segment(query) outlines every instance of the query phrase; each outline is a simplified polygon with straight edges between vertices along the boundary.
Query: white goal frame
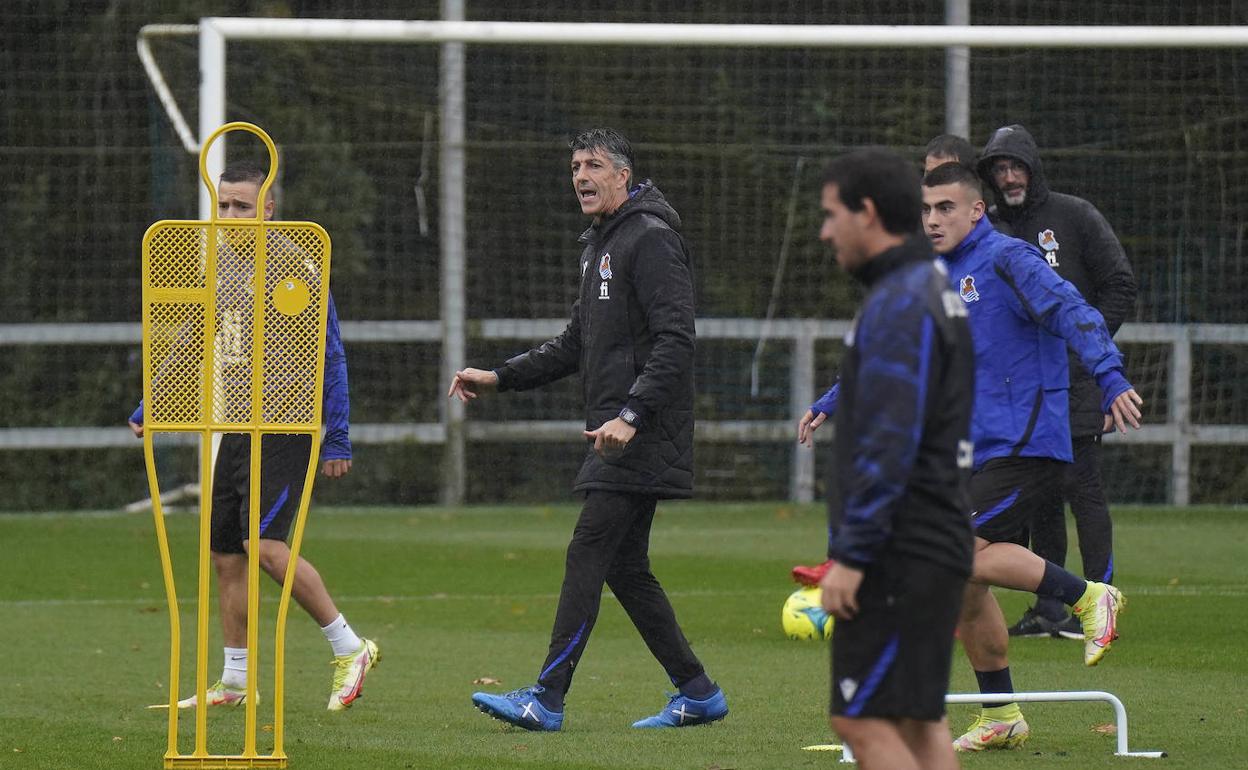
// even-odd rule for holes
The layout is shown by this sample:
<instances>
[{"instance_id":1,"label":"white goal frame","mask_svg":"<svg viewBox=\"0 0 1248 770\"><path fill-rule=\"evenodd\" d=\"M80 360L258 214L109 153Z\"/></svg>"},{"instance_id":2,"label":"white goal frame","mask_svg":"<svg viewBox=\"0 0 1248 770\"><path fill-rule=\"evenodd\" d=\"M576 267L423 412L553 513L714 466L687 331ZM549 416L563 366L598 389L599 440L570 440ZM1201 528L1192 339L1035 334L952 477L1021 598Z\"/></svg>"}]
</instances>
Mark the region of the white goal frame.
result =
<instances>
[{"instance_id":1,"label":"white goal frame","mask_svg":"<svg viewBox=\"0 0 1248 770\"><path fill-rule=\"evenodd\" d=\"M193 25L149 25L141 29L137 41L139 57L185 148L195 154L200 148L150 51L151 38L172 35L198 35L200 75L198 133L201 140L226 122L227 42L245 40L436 44L442 46L440 79L441 319L436 340L441 342L441 379L445 383L464 361L466 326L464 220L464 45L507 45L528 44L767 48L945 48L948 131L965 135L969 102L969 48L1139 48L1248 48L1248 26L970 26L969 0L946 0L947 25L817 25L545 23L463 21L463 0L443 0L443 21L236 18L208 17ZM1192 426L1189 420L1190 402L1191 344L1211 337L1230 343L1248 342L1248 327L1217 325L1126 324L1117 336L1120 341L1169 343L1172 351L1169 422L1162 426L1150 426L1134 441L1164 443L1172 445L1172 503L1189 504L1190 450L1192 443L1248 444L1248 426ZM467 427L462 403L451 399L443 405L441 425L421 425L423 436L445 444L447 454L442 499L447 504L459 504L464 498L465 442L470 438L507 438L520 424ZM779 330L782 323L765 319L753 339L790 339L795 343L792 406L800 411L813 400L811 341ZM813 499L814 455L793 444L791 497L799 502ZM207 159L209 175L214 179L223 166L224 142L216 142ZM741 434L745 437L769 437L776 431L769 423ZM201 217L213 204L206 190L201 195ZM540 321L528 326L545 329L552 321ZM753 319L739 319L741 327L754 326ZM788 324L820 324L798 320ZM731 330L723 338L738 338ZM496 437L486 427L502 431Z\"/></svg>"}]
</instances>

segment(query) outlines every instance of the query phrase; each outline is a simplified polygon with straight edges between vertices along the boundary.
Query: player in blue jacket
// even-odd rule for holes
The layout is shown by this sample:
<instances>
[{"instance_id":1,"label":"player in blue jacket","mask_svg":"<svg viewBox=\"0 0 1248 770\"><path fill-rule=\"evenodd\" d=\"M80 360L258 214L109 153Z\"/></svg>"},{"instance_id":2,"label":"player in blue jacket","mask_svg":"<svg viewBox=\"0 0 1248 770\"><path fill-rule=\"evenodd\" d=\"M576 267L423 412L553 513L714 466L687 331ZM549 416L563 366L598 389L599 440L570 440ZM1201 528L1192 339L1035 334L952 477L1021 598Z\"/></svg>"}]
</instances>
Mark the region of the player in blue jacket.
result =
<instances>
[{"instance_id":1,"label":"player in blue jacket","mask_svg":"<svg viewBox=\"0 0 1248 770\"><path fill-rule=\"evenodd\" d=\"M837 617L832 648L831 722L865 769L952 770L957 767L945 713L955 629L973 557L968 481L971 469L970 418L973 402L974 354L965 307L949 289L945 271L918 230L920 185L914 169L902 157L879 150L859 150L836 158L825 171L821 202L826 217L819 236L834 247L837 263L864 286L866 295L848 336L841 368L842 408L837 414L835 485L828 491L830 519L838 525L833 550L837 562L821 580L822 606Z\"/></svg>"},{"instance_id":2,"label":"player in blue jacket","mask_svg":"<svg viewBox=\"0 0 1248 770\"><path fill-rule=\"evenodd\" d=\"M976 395L972 421L975 472L970 483L976 530L975 568L964 603L959 632L983 692L1013 692L1007 653L1008 638L1004 617L987 586L994 585L1028 591L1071 605L1085 632L1085 664L1096 665L1115 639L1117 613L1126 602L1113 586L1088 582L1013 543L1033 514L1055 494L1061 468L1072 459L1067 396L1068 381L1066 345L1076 352L1103 392L1102 408L1121 432L1129 425L1138 428L1140 398L1122 374L1122 359L1097 311L1089 306L1072 286L1056 275L1034 247L996 232L986 218L980 182L972 168L946 163L924 178L924 226L936 252L946 260L951 286L967 306L976 352ZM1016 703L988 707L954 746L962 751L1018 747L1030 731ZM799 422L799 439L803 444L836 407L840 388L834 385ZM796 578L808 580L827 566L794 569Z\"/></svg>"},{"instance_id":3,"label":"player in blue jacket","mask_svg":"<svg viewBox=\"0 0 1248 770\"><path fill-rule=\"evenodd\" d=\"M213 473L211 517L211 556L218 584L225 663L222 677L207 690L208 706L236 706L245 702L247 662L247 569L250 473L250 437L230 432L222 437ZM273 434L263 436L259 509L265 512L261 522L260 565L279 585L284 581L291 554L286 540L299 507L312 442L309 435ZM358 636L336 607L315 567L299 556L292 595L321 628L333 650L335 667L327 710L344 711L360 696L364 679L380 657L376 643ZM349 400L346 362L333 295L328 300L323 412L326 428L321 447L321 474L331 478L340 478L351 470L352 449L349 437ZM265 169L241 162L225 168L218 189L219 218L255 219ZM234 349L244 350L229 335L245 333L246 326L219 322L217 345L223 380L229 380ZM128 421L136 437L143 436L144 406L141 402ZM275 204L271 191L264 205L264 219L273 219ZM195 708L198 699L193 695L178 702L178 708ZM250 312L250 308L236 311L218 307L223 321L231 312ZM234 292L248 304L251 298L244 292Z\"/></svg>"},{"instance_id":4,"label":"player in blue jacket","mask_svg":"<svg viewBox=\"0 0 1248 770\"><path fill-rule=\"evenodd\" d=\"M997 232L988 221L978 177L971 167L951 162L929 172L923 182L923 219L926 233L946 263L951 284L967 307L975 349L976 383L971 435L975 446L971 492L976 549L974 571L964 599L959 632L983 693L1014 692L1008 665L1006 623L989 585L1034 592L1069 604L1084 630L1086 666L1096 665L1116 638L1116 619L1126 600L1113 585L1089 582L1040 557L1015 542L1037 512L1057 493L1061 470L1072 458L1068 400L1068 345L1095 380L1103 393L1101 408L1122 432L1128 424L1138 429L1142 401L1123 374L1122 356L1113 343L1101 315L1051 269L1035 247ZM954 742L957 751L1019 747L1030 733L1016 702L985 707L968 731Z\"/></svg>"}]
</instances>

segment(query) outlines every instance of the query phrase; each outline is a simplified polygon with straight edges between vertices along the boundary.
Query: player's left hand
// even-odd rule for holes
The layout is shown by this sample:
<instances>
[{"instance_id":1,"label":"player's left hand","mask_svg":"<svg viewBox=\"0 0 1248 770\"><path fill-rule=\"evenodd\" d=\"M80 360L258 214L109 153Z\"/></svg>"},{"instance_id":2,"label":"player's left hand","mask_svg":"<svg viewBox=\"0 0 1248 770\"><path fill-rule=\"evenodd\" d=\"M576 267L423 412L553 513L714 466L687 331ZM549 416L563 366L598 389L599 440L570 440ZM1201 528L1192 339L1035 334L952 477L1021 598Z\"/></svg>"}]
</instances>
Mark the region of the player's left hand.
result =
<instances>
[{"instance_id":1,"label":"player's left hand","mask_svg":"<svg viewBox=\"0 0 1248 770\"><path fill-rule=\"evenodd\" d=\"M840 620L851 620L856 614L858 610L856 595L863 578L863 571L836 561L820 581L823 609Z\"/></svg>"},{"instance_id":2,"label":"player's left hand","mask_svg":"<svg viewBox=\"0 0 1248 770\"><path fill-rule=\"evenodd\" d=\"M345 475L350 471L352 464L351 459L331 459L323 462L321 469L323 475L330 478L339 478Z\"/></svg>"},{"instance_id":3,"label":"player's left hand","mask_svg":"<svg viewBox=\"0 0 1248 770\"><path fill-rule=\"evenodd\" d=\"M1126 434L1126 427L1128 423L1135 429L1139 430L1142 413L1139 408L1144 402L1135 390L1131 388L1119 395L1111 404L1111 411L1109 416L1119 432Z\"/></svg>"},{"instance_id":4,"label":"player's left hand","mask_svg":"<svg viewBox=\"0 0 1248 770\"><path fill-rule=\"evenodd\" d=\"M606 457L608 453L617 453L623 450L636 434L636 429L618 417L605 423L594 431L582 431L585 438L594 440L594 451L601 457Z\"/></svg>"}]
</instances>

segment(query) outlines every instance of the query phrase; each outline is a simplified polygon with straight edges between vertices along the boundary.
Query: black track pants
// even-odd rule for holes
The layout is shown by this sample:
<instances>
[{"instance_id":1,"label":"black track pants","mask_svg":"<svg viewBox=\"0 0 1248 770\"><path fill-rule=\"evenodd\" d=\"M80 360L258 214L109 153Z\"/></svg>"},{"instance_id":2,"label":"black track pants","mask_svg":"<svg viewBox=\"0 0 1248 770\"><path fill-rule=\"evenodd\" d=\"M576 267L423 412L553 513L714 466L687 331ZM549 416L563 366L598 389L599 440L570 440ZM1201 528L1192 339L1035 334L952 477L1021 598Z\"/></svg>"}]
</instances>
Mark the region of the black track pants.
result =
<instances>
[{"instance_id":1,"label":"black track pants","mask_svg":"<svg viewBox=\"0 0 1248 770\"><path fill-rule=\"evenodd\" d=\"M678 685L702 673L703 668L678 625L673 608L655 576L651 573L648 556L649 537L656 506L655 497L607 491L589 491L568 547L564 577L548 654L537 682L554 693L566 693L597 618L604 582L608 585L673 683Z\"/></svg>"},{"instance_id":2,"label":"black track pants","mask_svg":"<svg viewBox=\"0 0 1248 770\"><path fill-rule=\"evenodd\" d=\"M1062 499L1057 500L1033 517L1031 532L1031 547L1034 552L1057 565L1064 565L1067 552L1067 537L1064 502L1069 501L1075 521L1084 577L1090 581L1113 582L1112 523L1101 477L1101 436L1076 437L1073 442L1074 462L1064 468L1060 482Z\"/></svg>"}]
</instances>

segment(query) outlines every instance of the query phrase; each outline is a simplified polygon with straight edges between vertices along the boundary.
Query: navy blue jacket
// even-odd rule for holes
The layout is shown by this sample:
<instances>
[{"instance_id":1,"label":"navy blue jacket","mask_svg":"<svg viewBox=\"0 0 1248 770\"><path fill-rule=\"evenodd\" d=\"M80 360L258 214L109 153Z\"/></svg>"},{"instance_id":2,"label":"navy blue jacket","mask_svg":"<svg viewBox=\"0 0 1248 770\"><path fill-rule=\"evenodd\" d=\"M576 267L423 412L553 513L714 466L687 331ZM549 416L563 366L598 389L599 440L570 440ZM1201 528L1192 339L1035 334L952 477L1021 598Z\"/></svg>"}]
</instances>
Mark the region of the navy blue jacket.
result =
<instances>
[{"instance_id":1,"label":"navy blue jacket","mask_svg":"<svg viewBox=\"0 0 1248 770\"><path fill-rule=\"evenodd\" d=\"M349 436L349 394L345 351L342 343L336 307L331 293L328 300L325 370L323 396L323 417L326 427L321 446L321 461L352 458L352 448ZM141 401L129 418L132 422L142 425L144 421L144 406Z\"/></svg>"},{"instance_id":2,"label":"navy blue jacket","mask_svg":"<svg viewBox=\"0 0 1248 770\"><path fill-rule=\"evenodd\" d=\"M968 484L971 462L969 431L974 388L973 350L964 306L949 289L942 265L933 259L927 239L916 237L873 258L853 273L869 290L846 341L847 351L842 362L835 439L837 462L829 504L830 537L829 556L858 569L888 558L919 559L937 563L961 575L971 574L972 546Z\"/></svg>"},{"instance_id":3,"label":"navy blue jacket","mask_svg":"<svg viewBox=\"0 0 1248 770\"><path fill-rule=\"evenodd\" d=\"M1107 413L1113 400L1131 387L1123 373L1123 358L1111 339L1102 316L1083 299L1074 286L1056 274L1035 246L999 233L985 216L956 248L944 256L950 282L968 308L975 349L976 389L972 426L976 469L992 458L1008 456L1041 457L1072 462L1068 396L1069 383L1067 345L1074 352L1101 389L1101 412Z\"/></svg>"}]
</instances>

